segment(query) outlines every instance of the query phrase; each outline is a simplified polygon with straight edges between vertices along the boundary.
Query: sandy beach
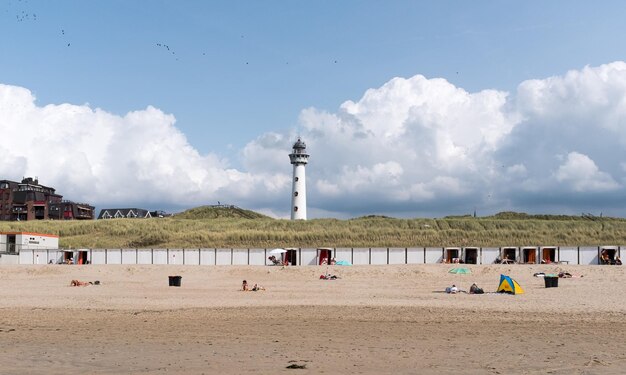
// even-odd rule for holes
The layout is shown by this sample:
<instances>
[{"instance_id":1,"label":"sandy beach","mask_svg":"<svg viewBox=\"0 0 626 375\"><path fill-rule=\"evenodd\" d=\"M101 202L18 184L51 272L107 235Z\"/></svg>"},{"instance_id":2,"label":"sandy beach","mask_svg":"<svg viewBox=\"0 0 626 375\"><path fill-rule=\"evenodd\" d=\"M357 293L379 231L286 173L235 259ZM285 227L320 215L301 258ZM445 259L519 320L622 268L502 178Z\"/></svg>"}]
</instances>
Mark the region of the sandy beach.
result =
<instances>
[{"instance_id":1,"label":"sandy beach","mask_svg":"<svg viewBox=\"0 0 626 375\"><path fill-rule=\"evenodd\" d=\"M450 265L433 265L294 267L222 266L72 266L0 266L0 359L3 374L119 374L306 373L507 374L622 374L626 366L626 297L622 291L626 276L621 266L515 265L465 266L473 272L468 275L449 274ZM455 284L466 291L473 281L490 293L496 290L501 272L512 276L527 292L516 296L489 293L481 295L443 293L445 287ZM537 272L554 273L563 270L582 277L559 279L559 288L545 288L543 279L532 276ZM263 285L266 291L240 292L241 280ZM101 285L69 287L71 280L100 281ZM168 287L169 275L182 275L182 287ZM341 277L336 280L319 280L319 276L327 272Z\"/></svg>"}]
</instances>

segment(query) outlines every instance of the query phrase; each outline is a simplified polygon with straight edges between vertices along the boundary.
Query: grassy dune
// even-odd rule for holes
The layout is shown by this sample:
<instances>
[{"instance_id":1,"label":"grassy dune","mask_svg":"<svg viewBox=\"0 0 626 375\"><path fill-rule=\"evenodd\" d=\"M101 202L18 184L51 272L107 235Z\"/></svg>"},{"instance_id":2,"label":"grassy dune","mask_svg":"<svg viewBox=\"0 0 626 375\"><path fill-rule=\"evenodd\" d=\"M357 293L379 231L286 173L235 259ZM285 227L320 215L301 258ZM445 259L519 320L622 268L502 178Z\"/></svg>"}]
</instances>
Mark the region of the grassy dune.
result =
<instances>
[{"instance_id":1,"label":"grassy dune","mask_svg":"<svg viewBox=\"0 0 626 375\"><path fill-rule=\"evenodd\" d=\"M253 212L238 209L201 207L169 218L151 219L124 219L81 221L56 221L0 222L0 231L19 231L58 234L61 247L114 248L207 248L334 247L383 247L444 246L514 246L537 245L555 246L604 245L626 245L626 219L610 218L588 218L564 216L534 216L516 213L502 213L492 217L449 217L438 219L399 219L373 216L347 220L319 219L304 221L276 220Z\"/></svg>"}]
</instances>

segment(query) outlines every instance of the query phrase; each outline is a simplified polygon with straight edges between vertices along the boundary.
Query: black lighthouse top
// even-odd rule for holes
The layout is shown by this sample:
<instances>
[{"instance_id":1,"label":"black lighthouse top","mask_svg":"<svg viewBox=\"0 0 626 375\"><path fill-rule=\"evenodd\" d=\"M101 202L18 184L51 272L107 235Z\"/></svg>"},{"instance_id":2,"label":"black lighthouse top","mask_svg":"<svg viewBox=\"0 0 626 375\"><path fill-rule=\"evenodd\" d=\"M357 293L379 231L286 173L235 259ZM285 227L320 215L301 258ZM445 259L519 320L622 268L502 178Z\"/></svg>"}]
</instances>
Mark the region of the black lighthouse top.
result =
<instances>
[{"instance_id":1,"label":"black lighthouse top","mask_svg":"<svg viewBox=\"0 0 626 375\"><path fill-rule=\"evenodd\" d=\"M293 152L289 155L292 164L307 164L307 160L309 156L306 152L306 145L299 136L297 140L293 146Z\"/></svg>"}]
</instances>

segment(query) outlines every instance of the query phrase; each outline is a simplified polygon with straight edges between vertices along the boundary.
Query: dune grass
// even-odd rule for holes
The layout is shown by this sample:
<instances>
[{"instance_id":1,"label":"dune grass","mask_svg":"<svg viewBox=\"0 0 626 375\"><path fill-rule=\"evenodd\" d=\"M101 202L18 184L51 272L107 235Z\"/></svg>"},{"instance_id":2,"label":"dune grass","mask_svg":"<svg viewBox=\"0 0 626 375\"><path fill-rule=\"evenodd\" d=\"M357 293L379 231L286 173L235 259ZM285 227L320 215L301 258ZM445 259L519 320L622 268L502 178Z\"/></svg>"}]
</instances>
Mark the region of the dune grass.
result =
<instances>
[{"instance_id":1,"label":"dune grass","mask_svg":"<svg viewBox=\"0 0 626 375\"><path fill-rule=\"evenodd\" d=\"M206 212L155 219L123 219L80 221L52 221L0 222L0 231L19 231L56 234L60 236L60 246L78 248L229 248L315 247L424 247L469 246L488 247L511 246L540 246L626 245L626 219L612 218L596 218L592 220L579 217L557 216L535 216L520 214L498 215L484 218L462 217L401 219L371 216L347 220L321 219L302 221L278 220L259 215L254 218L213 212Z\"/></svg>"}]
</instances>

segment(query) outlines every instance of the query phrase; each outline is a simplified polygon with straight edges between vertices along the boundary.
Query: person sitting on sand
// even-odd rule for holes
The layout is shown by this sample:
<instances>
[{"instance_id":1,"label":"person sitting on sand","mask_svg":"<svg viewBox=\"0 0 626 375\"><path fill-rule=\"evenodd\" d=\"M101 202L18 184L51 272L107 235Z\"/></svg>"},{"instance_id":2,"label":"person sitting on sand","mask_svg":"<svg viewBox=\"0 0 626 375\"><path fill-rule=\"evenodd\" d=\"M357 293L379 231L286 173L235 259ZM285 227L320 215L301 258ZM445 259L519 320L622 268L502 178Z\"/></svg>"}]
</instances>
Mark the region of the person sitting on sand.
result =
<instances>
[{"instance_id":1,"label":"person sitting on sand","mask_svg":"<svg viewBox=\"0 0 626 375\"><path fill-rule=\"evenodd\" d=\"M242 285L242 289L240 290L245 291L249 291L249 289L248 284L246 280L243 280Z\"/></svg>"},{"instance_id":2,"label":"person sitting on sand","mask_svg":"<svg viewBox=\"0 0 626 375\"><path fill-rule=\"evenodd\" d=\"M622 262L619 256L615 258L615 265L622 265Z\"/></svg>"},{"instance_id":3,"label":"person sitting on sand","mask_svg":"<svg viewBox=\"0 0 626 375\"><path fill-rule=\"evenodd\" d=\"M484 293L483 289L478 287L476 283L473 283L470 288L469 291L470 294L484 294Z\"/></svg>"}]
</instances>

